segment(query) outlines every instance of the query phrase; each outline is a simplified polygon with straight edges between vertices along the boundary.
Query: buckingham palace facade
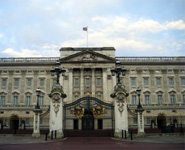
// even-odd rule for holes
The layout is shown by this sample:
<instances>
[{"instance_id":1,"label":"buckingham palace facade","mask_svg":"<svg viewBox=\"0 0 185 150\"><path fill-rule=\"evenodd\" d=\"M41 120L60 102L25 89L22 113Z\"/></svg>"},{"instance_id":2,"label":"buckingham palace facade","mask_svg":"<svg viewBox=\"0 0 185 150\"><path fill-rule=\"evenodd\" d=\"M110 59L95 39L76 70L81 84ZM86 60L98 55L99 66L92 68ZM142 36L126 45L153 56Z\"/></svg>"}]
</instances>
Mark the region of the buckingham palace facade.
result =
<instances>
[{"instance_id":1,"label":"buckingham palace facade","mask_svg":"<svg viewBox=\"0 0 185 150\"><path fill-rule=\"evenodd\" d=\"M65 105L69 106L80 99L82 99L88 95L100 101L108 107L113 101L110 96L116 84L116 77L111 75L111 69L115 67L115 62L120 61L122 67L126 69L125 77L121 76L121 80L130 96L127 97L128 110L129 108L128 122L129 128L137 128L137 117L133 113L137 106L138 102L136 91L137 87L141 87L141 103L144 109L144 121L145 128L161 128L164 126L173 125L175 128L185 124L185 57L119 57L115 56L115 49L112 47L86 48L79 48L65 47L60 49L60 57L20 58L0 58L0 122L1 128L23 128L22 124L24 124L24 128L33 128L33 109L37 102L36 90L39 86L41 93L39 100L39 104L42 110L41 119L41 128L48 128L49 124L49 109L50 99L48 95L50 92L52 87L56 82L56 77L51 75L50 71L56 66L56 62L60 61L60 67L66 70L65 75L60 75L60 83L63 87L64 92L67 96L64 100ZM67 111L63 114L70 113L65 116L70 116L74 121L72 122L65 120L65 128L74 129L83 129L82 125L77 121L78 117L74 115L72 111ZM92 129L97 129L108 128L112 121L101 120L101 116L98 122L94 120ZM106 117L107 110L103 113ZM114 119L110 115L110 119Z\"/></svg>"}]
</instances>

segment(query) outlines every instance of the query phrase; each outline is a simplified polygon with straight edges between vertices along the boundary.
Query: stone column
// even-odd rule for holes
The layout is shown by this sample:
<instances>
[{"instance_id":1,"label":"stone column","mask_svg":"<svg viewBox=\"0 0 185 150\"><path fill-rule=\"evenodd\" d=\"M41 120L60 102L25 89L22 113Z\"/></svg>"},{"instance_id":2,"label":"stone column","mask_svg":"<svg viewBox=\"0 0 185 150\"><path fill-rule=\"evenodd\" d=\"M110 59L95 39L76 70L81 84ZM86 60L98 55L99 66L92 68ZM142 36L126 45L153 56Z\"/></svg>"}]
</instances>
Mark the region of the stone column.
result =
<instances>
[{"instance_id":1,"label":"stone column","mask_svg":"<svg viewBox=\"0 0 185 150\"><path fill-rule=\"evenodd\" d=\"M120 105L115 99L114 104L115 120L115 131L114 136L117 137L122 137L122 130L124 130L128 132L128 118L127 105L126 100L123 104L123 109L122 113L119 109Z\"/></svg>"},{"instance_id":2,"label":"stone column","mask_svg":"<svg viewBox=\"0 0 185 150\"><path fill-rule=\"evenodd\" d=\"M63 136L63 100L66 96L63 91L63 87L58 84L56 84L52 89L50 94L49 95L50 99L51 97L50 106L50 119L49 123L50 129L50 134L52 131L56 131L57 133L57 138L62 138Z\"/></svg>"},{"instance_id":3,"label":"stone column","mask_svg":"<svg viewBox=\"0 0 185 150\"><path fill-rule=\"evenodd\" d=\"M103 101L106 101L108 98L108 96L107 87L108 89L107 84L107 69L105 68L103 68Z\"/></svg>"},{"instance_id":4,"label":"stone column","mask_svg":"<svg viewBox=\"0 0 185 150\"><path fill-rule=\"evenodd\" d=\"M33 130L32 137L40 137L40 115L42 111L41 109L36 109L32 110L34 111L34 117L33 126Z\"/></svg>"},{"instance_id":5,"label":"stone column","mask_svg":"<svg viewBox=\"0 0 185 150\"><path fill-rule=\"evenodd\" d=\"M80 81L81 85L80 83L80 89L81 93L80 94L82 98L84 95L84 74L82 73L84 73L83 69L81 69L81 73L80 78L81 76Z\"/></svg>"},{"instance_id":6,"label":"stone column","mask_svg":"<svg viewBox=\"0 0 185 150\"><path fill-rule=\"evenodd\" d=\"M125 88L124 85L118 83L114 88L114 93L111 94L111 96L114 100L114 105L115 121L115 131L114 136L117 137L122 137L122 130L126 130L124 131L128 132L128 116L127 103L126 98L128 97L128 93L127 93Z\"/></svg>"},{"instance_id":7,"label":"stone column","mask_svg":"<svg viewBox=\"0 0 185 150\"><path fill-rule=\"evenodd\" d=\"M138 135L144 135L145 134L144 131L144 117L142 112L138 112L137 116L138 114Z\"/></svg>"},{"instance_id":8,"label":"stone column","mask_svg":"<svg viewBox=\"0 0 185 150\"><path fill-rule=\"evenodd\" d=\"M96 85L95 80L95 69L92 69L92 96L95 97L95 83Z\"/></svg>"},{"instance_id":9,"label":"stone column","mask_svg":"<svg viewBox=\"0 0 185 150\"><path fill-rule=\"evenodd\" d=\"M69 69L69 81L68 79L69 83L68 87L69 85L68 90L69 88L68 93L68 97L69 95L68 100L70 100L72 102L74 98L73 97L73 69Z\"/></svg>"},{"instance_id":10,"label":"stone column","mask_svg":"<svg viewBox=\"0 0 185 150\"><path fill-rule=\"evenodd\" d=\"M50 129L50 134L53 130L53 132L56 131L57 131L57 138L62 138L63 136L63 101L60 97L56 96L54 96L54 98L57 97L60 99L58 101L52 100L50 102L50 123L49 121Z\"/></svg>"}]
</instances>

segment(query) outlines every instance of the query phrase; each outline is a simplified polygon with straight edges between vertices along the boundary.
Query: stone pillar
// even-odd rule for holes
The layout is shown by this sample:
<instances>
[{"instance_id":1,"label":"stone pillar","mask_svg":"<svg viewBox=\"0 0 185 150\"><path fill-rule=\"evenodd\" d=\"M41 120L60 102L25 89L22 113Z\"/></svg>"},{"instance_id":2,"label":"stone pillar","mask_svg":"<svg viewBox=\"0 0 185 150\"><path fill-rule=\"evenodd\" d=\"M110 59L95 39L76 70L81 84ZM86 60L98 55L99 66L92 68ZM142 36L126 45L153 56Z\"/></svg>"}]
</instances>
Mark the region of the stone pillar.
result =
<instances>
[{"instance_id":1,"label":"stone pillar","mask_svg":"<svg viewBox=\"0 0 185 150\"><path fill-rule=\"evenodd\" d=\"M108 97L108 96L107 87L108 89L107 84L107 69L105 68L103 68L103 100L106 101L107 101Z\"/></svg>"},{"instance_id":2,"label":"stone pillar","mask_svg":"<svg viewBox=\"0 0 185 150\"><path fill-rule=\"evenodd\" d=\"M128 117L127 104L125 99L125 102L123 104L123 109L122 111L118 110L120 109L120 105L115 99L114 104L115 120L115 131L114 136L116 137L120 137L118 138L122 137L122 130L124 130L128 132Z\"/></svg>"},{"instance_id":3,"label":"stone pillar","mask_svg":"<svg viewBox=\"0 0 185 150\"><path fill-rule=\"evenodd\" d=\"M138 112L137 116L138 114L138 135L144 135L145 134L144 131L144 117L142 112Z\"/></svg>"},{"instance_id":4,"label":"stone pillar","mask_svg":"<svg viewBox=\"0 0 185 150\"><path fill-rule=\"evenodd\" d=\"M63 101L60 97L56 96L54 96L54 98L57 97L59 98L58 101L52 100L50 102L50 123L49 121L50 129L50 134L53 131L57 131L57 138L62 138L63 136Z\"/></svg>"},{"instance_id":5,"label":"stone pillar","mask_svg":"<svg viewBox=\"0 0 185 150\"><path fill-rule=\"evenodd\" d=\"M95 97L95 83L96 85L95 80L95 69L92 69L92 85L91 83L92 87L92 96Z\"/></svg>"},{"instance_id":6,"label":"stone pillar","mask_svg":"<svg viewBox=\"0 0 185 150\"><path fill-rule=\"evenodd\" d=\"M81 76L80 81L81 85L80 83L80 89L81 93L80 94L82 98L84 95L84 73L83 75L84 72L82 68L81 71L80 78Z\"/></svg>"},{"instance_id":7,"label":"stone pillar","mask_svg":"<svg viewBox=\"0 0 185 150\"><path fill-rule=\"evenodd\" d=\"M128 132L128 116L127 103L126 98L128 97L128 93L127 93L125 88L124 85L118 83L114 88L114 93L111 94L111 96L114 100L114 105L115 121L115 131L114 136L117 137L121 138L122 136L122 130L126 130L124 131Z\"/></svg>"},{"instance_id":8,"label":"stone pillar","mask_svg":"<svg viewBox=\"0 0 185 150\"><path fill-rule=\"evenodd\" d=\"M67 99L70 100L72 102L74 98L73 97L73 69L69 69L69 85L68 89L69 87L68 94L69 98Z\"/></svg>"},{"instance_id":9,"label":"stone pillar","mask_svg":"<svg viewBox=\"0 0 185 150\"><path fill-rule=\"evenodd\" d=\"M64 94L62 86L59 85L61 84L56 84L52 89L50 94L49 95L50 99L51 97L50 106L50 119L49 123L50 129L50 134L52 131L56 131L57 133L57 138L62 138L63 136L63 100L66 96L66 94Z\"/></svg>"},{"instance_id":10,"label":"stone pillar","mask_svg":"<svg viewBox=\"0 0 185 150\"><path fill-rule=\"evenodd\" d=\"M34 117L33 126L33 130L32 137L40 137L40 115L42 111L41 109L36 109L32 110L34 111Z\"/></svg>"}]
</instances>

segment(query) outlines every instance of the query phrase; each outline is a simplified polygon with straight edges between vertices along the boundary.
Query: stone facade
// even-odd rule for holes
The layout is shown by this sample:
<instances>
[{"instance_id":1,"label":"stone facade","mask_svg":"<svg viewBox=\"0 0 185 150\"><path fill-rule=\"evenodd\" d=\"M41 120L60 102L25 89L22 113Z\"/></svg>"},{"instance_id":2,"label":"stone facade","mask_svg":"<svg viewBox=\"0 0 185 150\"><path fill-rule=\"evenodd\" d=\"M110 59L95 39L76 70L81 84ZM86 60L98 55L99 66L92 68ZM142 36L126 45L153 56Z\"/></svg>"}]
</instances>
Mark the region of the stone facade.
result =
<instances>
[{"instance_id":1,"label":"stone facade","mask_svg":"<svg viewBox=\"0 0 185 150\"><path fill-rule=\"evenodd\" d=\"M135 110L138 103L138 98L135 91L137 87L141 87L142 91L141 96L141 102L145 110L144 113L144 120L145 127L151 127L156 128L172 124L176 126L181 124L185 124L185 69L185 57L115 57L115 49L111 47L95 48L73 48L69 47L60 49L60 58L55 57L41 58L0 58L0 123L3 124L4 128L13 128L17 123L20 129L23 122L27 128L33 128L33 119L34 113L32 111L37 100L36 95L36 90L39 86L42 92L39 102L41 105L42 113L47 112L51 99L47 96L51 92L52 86L56 81L56 77L51 76L50 70L54 68L57 60L59 60L62 68L66 69L66 73L65 76L60 75L60 83L63 87L64 93L68 96L63 100L66 105L88 95L95 97L100 100L107 103L113 103L113 100L110 96L116 83L116 78L111 75L111 68L115 67L116 60L120 61L122 66L125 67L127 71L125 77L121 77L126 89L129 94L127 98L127 103L129 108L132 112ZM137 116L133 115L130 112L128 120L129 128L137 128ZM49 124L49 114L41 116L41 128L47 128ZM103 119L103 126L109 128L112 122ZM67 120L66 121L67 126L73 129L73 120ZM71 117L74 120L75 118L71 111L67 111ZM81 129L82 121L79 121L79 129ZM94 127L97 128L97 121L96 119ZM107 113L111 113L108 110Z\"/></svg>"}]
</instances>

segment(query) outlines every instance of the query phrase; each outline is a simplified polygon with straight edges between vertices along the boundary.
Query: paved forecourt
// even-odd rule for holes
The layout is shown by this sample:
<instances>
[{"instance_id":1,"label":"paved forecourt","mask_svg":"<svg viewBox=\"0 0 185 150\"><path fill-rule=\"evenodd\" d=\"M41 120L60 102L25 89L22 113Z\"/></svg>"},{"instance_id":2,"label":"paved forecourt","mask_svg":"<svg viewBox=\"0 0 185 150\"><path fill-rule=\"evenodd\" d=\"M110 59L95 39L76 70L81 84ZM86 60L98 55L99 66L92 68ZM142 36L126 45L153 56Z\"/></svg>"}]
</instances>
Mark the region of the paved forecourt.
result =
<instances>
[{"instance_id":1,"label":"paved forecourt","mask_svg":"<svg viewBox=\"0 0 185 150\"><path fill-rule=\"evenodd\" d=\"M122 149L127 150L131 149L138 150L142 149L142 150L146 149L155 150L162 150L166 149L171 150L184 150L185 148L185 140L184 136L172 137L156 137L138 138L132 141L128 140L116 139L108 137L102 137L100 138L96 137L72 138L68 138L57 140L52 140L44 141L44 137L36 139L30 138L32 137L22 136L8 136L10 137L4 136L0 136L0 150L20 150L24 149L29 150L51 150L55 149L60 150L91 150L105 150L103 149L110 150L117 150Z\"/></svg>"}]
</instances>

